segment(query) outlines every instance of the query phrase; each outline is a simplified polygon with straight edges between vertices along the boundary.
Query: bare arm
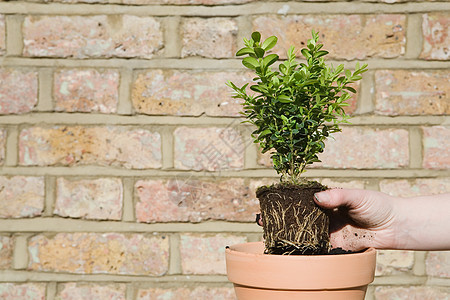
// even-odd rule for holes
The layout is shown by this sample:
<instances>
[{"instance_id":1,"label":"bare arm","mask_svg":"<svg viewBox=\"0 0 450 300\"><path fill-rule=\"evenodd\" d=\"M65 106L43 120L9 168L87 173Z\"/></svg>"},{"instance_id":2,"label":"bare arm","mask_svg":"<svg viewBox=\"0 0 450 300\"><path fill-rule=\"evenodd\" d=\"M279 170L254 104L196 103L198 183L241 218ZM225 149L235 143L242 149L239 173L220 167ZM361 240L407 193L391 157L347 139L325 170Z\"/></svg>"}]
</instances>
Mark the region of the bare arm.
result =
<instances>
[{"instance_id":1,"label":"bare arm","mask_svg":"<svg viewBox=\"0 0 450 300\"><path fill-rule=\"evenodd\" d=\"M365 190L333 189L316 194L316 201L318 205L331 211L331 242L334 247L341 247L345 249L357 250L369 247L384 249L431 250L450 250L450 194L408 198L393 197L383 193Z\"/></svg>"}]
</instances>

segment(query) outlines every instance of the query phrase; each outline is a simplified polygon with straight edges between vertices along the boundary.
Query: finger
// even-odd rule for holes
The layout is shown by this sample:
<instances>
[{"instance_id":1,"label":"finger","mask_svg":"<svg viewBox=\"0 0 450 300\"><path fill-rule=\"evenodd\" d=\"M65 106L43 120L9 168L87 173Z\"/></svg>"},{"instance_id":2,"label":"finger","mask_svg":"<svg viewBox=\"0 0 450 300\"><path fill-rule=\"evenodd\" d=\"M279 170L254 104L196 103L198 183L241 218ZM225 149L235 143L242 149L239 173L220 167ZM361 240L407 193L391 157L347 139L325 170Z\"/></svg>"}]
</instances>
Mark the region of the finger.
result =
<instances>
[{"instance_id":1,"label":"finger","mask_svg":"<svg viewBox=\"0 0 450 300\"><path fill-rule=\"evenodd\" d=\"M327 209L332 209L337 207L344 206L350 209L358 208L365 199L368 192L364 190L350 189L330 189L325 191L321 192L315 194L315 202L320 206Z\"/></svg>"}]
</instances>

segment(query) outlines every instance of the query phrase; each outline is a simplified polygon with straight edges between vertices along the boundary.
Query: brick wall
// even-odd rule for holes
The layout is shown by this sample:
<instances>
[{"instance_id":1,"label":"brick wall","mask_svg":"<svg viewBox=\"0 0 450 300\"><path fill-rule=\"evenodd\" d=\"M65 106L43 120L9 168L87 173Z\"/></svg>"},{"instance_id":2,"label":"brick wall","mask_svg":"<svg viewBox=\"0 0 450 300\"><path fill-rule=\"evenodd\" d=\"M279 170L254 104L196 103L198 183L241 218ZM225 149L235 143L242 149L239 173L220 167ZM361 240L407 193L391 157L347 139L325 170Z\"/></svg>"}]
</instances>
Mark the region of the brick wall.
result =
<instances>
[{"instance_id":1,"label":"brick wall","mask_svg":"<svg viewBox=\"0 0 450 300\"><path fill-rule=\"evenodd\" d=\"M294 2L235 0L55 0L0 1L0 299L234 299L232 287L225 277L224 245L261 239L261 229L252 222L258 206L254 193L255 187L278 180L266 155L260 155L250 139L251 128L239 123L239 103L230 98L230 91L224 84L227 79L239 84L252 77L232 55L255 28L265 35L276 34L281 39L276 51L281 54L292 43L301 48L312 28L319 30L334 62L344 61L350 68L358 60L368 62L370 70L362 81L349 109L354 116L351 125L329 143L320 163L305 174L332 186L373 189L400 196L406 196L450 192L450 49L450 3L446 1L367 0L344 2L338 0ZM367 299L448 299L450 292L450 252L379 251L377 277L368 292Z\"/></svg>"}]
</instances>

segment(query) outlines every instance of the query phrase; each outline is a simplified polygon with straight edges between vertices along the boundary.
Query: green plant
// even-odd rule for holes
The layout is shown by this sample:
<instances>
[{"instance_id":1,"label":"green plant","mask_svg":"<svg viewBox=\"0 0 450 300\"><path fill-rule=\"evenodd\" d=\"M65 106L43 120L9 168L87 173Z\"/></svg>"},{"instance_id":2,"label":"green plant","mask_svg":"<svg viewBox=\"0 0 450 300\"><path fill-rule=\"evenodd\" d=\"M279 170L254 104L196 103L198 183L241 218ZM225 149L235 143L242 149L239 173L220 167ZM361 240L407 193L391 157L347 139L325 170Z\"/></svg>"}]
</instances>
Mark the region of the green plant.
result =
<instances>
[{"instance_id":1,"label":"green plant","mask_svg":"<svg viewBox=\"0 0 450 300\"><path fill-rule=\"evenodd\" d=\"M248 122L256 126L256 130L252 134L255 143L259 143L263 152L273 151L271 156L275 170L281 175L281 180L296 184L300 182L300 176L305 170L306 166L319 161L318 154L323 152L325 146L324 141L330 134L341 131L339 127L339 123L347 123L348 116L344 110L351 93L356 92L350 85L362 78L361 74L367 70L367 64L361 66L357 62L355 71L345 70L342 64L335 68L325 64L324 56L329 53L322 49L323 45L318 43L319 37L313 30L312 37L307 43L307 48L302 49L301 53L307 63L297 63L296 58L296 51L294 47L290 48L287 54L287 59L279 64L278 71L273 71L271 66L279 60L279 56L275 54L265 54L277 44L277 37L272 36L261 42L260 32L253 32L250 40L244 39L245 47L236 52L236 56L249 55L241 60L244 66L254 71L257 76L249 89L256 93L250 95L247 91L248 83L240 88L228 80L227 84L236 92L232 97L243 99L243 113Z\"/></svg>"}]
</instances>

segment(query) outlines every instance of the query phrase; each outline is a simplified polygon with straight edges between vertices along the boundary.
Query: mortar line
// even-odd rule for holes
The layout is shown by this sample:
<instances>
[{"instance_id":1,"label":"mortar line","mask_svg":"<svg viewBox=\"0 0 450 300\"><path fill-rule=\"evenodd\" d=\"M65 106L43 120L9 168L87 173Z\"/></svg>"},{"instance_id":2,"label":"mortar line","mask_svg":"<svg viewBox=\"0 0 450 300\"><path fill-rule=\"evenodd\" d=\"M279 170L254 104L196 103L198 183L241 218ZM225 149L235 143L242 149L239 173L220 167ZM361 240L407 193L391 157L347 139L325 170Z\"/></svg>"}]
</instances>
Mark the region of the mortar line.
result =
<instances>
[{"instance_id":1,"label":"mortar line","mask_svg":"<svg viewBox=\"0 0 450 300\"><path fill-rule=\"evenodd\" d=\"M416 169L422 168L423 158L423 149L422 136L422 132L420 128L414 126L409 128L409 148L410 158L409 167L412 168L418 168Z\"/></svg>"},{"instance_id":2,"label":"mortar line","mask_svg":"<svg viewBox=\"0 0 450 300\"><path fill-rule=\"evenodd\" d=\"M60 3L29 3L25 6L7 2L5 3L0 3L0 11L6 14L13 14L56 15L60 14L67 15L91 15L93 10L98 14L128 14L140 16L199 16L201 17L210 16L233 17L241 15L251 15L274 14L285 5L289 5L290 9L286 15L299 14L318 14L330 12L334 14L373 14L374 12L390 14L397 13L429 12L450 10L449 2L416 3L398 3L394 4L382 3L355 3L350 6L346 2L328 3L307 3L285 2L273 2L253 3L234 5L205 6L201 5L180 6L174 5L150 5L126 6L115 4L106 5L102 4L74 4L68 5Z\"/></svg>"},{"instance_id":3,"label":"mortar line","mask_svg":"<svg viewBox=\"0 0 450 300\"><path fill-rule=\"evenodd\" d=\"M426 260L427 252L425 251L415 251L414 254L414 262L413 269L412 271L414 275L419 276L426 276Z\"/></svg>"},{"instance_id":4,"label":"mortar line","mask_svg":"<svg viewBox=\"0 0 450 300\"><path fill-rule=\"evenodd\" d=\"M14 167L18 165L18 160L19 160L18 156L19 143L18 138L19 140L19 131L18 126L7 126L6 129L6 140L5 151L4 166L10 167Z\"/></svg>"},{"instance_id":5,"label":"mortar line","mask_svg":"<svg viewBox=\"0 0 450 300\"><path fill-rule=\"evenodd\" d=\"M26 270L28 266L28 261L29 259L28 254L28 250L27 246L28 242L28 238L30 237L30 234L19 234L21 233L14 235L13 263L13 269L18 270Z\"/></svg>"},{"instance_id":6,"label":"mortar line","mask_svg":"<svg viewBox=\"0 0 450 300\"><path fill-rule=\"evenodd\" d=\"M171 16L164 19L164 43L165 47L164 52L164 57L169 58L177 58L181 57L181 34L180 30L181 18L178 16Z\"/></svg>"},{"instance_id":7,"label":"mortar line","mask_svg":"<svg viewBox=\"0 0 450 300\"><path fill-rule=\"evenodd\" d=\"M43 216L53 216L53 212L56 204L57 190L57 180L55 176L45 176L45 201Z\"/></svg>"},{"instance_id":8,"label":"mortar line","mask_svg":"<svg viewBox=\"0 0 450 300\"><path fill-rule=\"evenodd\" d=\"M23 46L22 25L24 18L22 15L6 15L5 19L6 27L6 56L18 56L22 55L24 44ZM1 6L2 3L0 3L0 11L2 11Z\"/></svg>"},{"instance_id":9,"label":"mortar line","mask_svg":"<svg viewBox=\"0 0 450 300\"><path fill-rule=\"evenodd\" d=\"M134 178L122 178L123 190L123 206L122 221L129 222L133 222L136 220L135 217L135 212L134 205L135 207L134 192Z\"/></svg>"},{"instance_id":10,"label":"mortar line","mask_svg":"<svg viewBox=\"0 0 450 300\"><path fill-rule=\"evenodd\" d=\"M53 111L53 69L44 67L39 69L39 79L38 102L36 108L37 111L44 112L49 112Z\"/></svg>"},{"instance_id":11,"label":"mortar line","mask_svg":"<svg viewBox=\"0 0 450 300\"><path fill-rule=\"evenodd\" d=\"M161 142L162 164L162 170L169 170L174 168L175 148L175 143L174 132L175 128L164 128L164 129L160 131L161 137Z\"/></svg>"},{"instance_id":12,"label":"mortar line","mask_svg":"<svg viewBox=\"0 0 450 300\"><path fill-rule=\"evenodd\" d=\"M102 59L97 58L87 59L68 59L40 57L36 58L24 57L7 57L2 58L2 66L9 66L38 67L89 68L115 68L148 69L157 68L166 69L189 70L194 70L223 71L224 69L232 71L243 71L241 60L234 58L219 59L195 57L175 58L142 59L138 58L132 60L120 58ZM378 58L370 58L363 60L354 60L350 61L344 60L330 60L329 63L334 65L343 64L347 65L354 62L367 63L371 70L384 69L440 69L445 70L450 68L450 61L440 61L412 59L407 59L402 57L394 60Z\"/></svg>"},{"instance_id":13,"label":"mortar line","mask_svg":"<svg viewBox=\"0 0 450 300\"><path fill-rule=\"evenodd\" d=\"M50 282L47 284L46 291L46 296L45 300L54 300L56 296L57 292L57 283L55 282Z\"/></svg>"},{"instance_id":14,"label":"mortar line","mask_svg":"<svg viewBox=\"0 0 450 300\"><path fill-rule=\"evenodd\" d=\"M181 256L180 253L180 238L179 234L172 234L168 237L170 238L170 243L169 248L170 246L169 257L169 267L168 274L171 275L175 275L182 274Z\"/></svg>"},{"instance_id":15,"label":"mortar line","mask_svg":"<svg viewBox=\"0 0 450 300\"><path fill-rule=\"evenodd\" d=\"M357 109L355 113L356 115L360 114L364 114L373 113L375 106L375 71L369 71L363 75L360 86L360 92L358 96Z\"/></svg>"},{"instance_id":16,"label":"mortar line","mask_svg":"<svg viewBox=\"0 0 450 300\"><path fill-rule=\"evenodd\" d=\"M117 107L117 114L122 115L133 115L133 106L131 102L131 88L133 77L133 71L129 68L120 68L120 76L119 91Z\"/></svg>"},{"instance_id":17,"label":"mortar line","mask_svg":"<svg viewBox=\"0 0 450 300\"><path fill-rule=\"evenodd\" d=\"M418 59L421 53L423 45L422 22L422 16L419 14L409 14L407 17L407 22L406 43L405 58L410 59Z\"/></svg>"}]
</instances>

